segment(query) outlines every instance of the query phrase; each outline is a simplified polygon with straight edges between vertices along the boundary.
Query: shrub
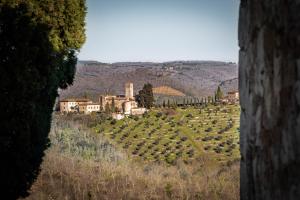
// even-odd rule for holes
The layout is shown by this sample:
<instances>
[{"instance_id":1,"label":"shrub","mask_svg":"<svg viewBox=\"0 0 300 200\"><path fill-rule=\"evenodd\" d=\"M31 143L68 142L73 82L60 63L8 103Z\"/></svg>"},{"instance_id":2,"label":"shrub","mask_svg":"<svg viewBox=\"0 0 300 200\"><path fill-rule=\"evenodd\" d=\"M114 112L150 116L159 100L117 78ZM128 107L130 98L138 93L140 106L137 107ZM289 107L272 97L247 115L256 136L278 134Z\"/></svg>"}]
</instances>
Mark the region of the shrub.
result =
<instances>
[{"instance_id":1,"label":"shrub","mask_svg":"<svg viewBox=\"0 0 300 200\"><path fill-rule=\"evenodd\" d=\"M114 125L118 122L116 121L118 120L115 119L111 120L110 124L113 125Z\"/></svg>"},{"instance_id":2,"label":"shrub","mask_svg":"<svg viewBox=\"0 0 300 200\"><path fill-rule=\"evenodd\" d=\"M192 118L194 116L190 113L185 116L188 118Z\"/></svg>"},{"instance_id":3,"label":"shrub","mask_svg":"<svg viewBox=\"0 0 300 200\"><path fill-rule=\"evenodd\" d=\"M204 149L204 150L208 151L207 150L211 149L211 146L207 145L209 146L205 146Z\"/></svg>"},{"instance_id":4,"label":"shrub","mask_svg":"<svg viewBox=\"0 0 300 200\"><path fill-rule=\"evenodd\" d=\"M221 153L222 152L222 148L221 148L218 146L214 148L214 151L217 153Z\"/></svg>"},{"instance_id":5,"label":"shrub","mask_svg":"<svg viewBox=\"0 0 300 200\"><path fill-rule=\"evenodd\" d=\"M163 113L159 112L158 113L157 112L155 116L158 118L162 117L163 115Z\"/></svg>"},{"instance_id":6,"label":"shrub","mask_svg":"<svg viewBox=\"0 0 300 200\"><path fill-rule=\"evenodd\" d=\"M182 141L186 141L188 138L185 136L184 136L179 139Z\"/></svg>"},{"instance_id":7,"label":"shrub","mask_svg":"<svg viewBox=\"0 0 300 200\"><path fill-rule=\"evenodd\" d=\"M212 130L212 128L210 127L206 129L205 132L211 132Z\"/></svg>"},{"instance_id":8,"label":"shrub","mask_svg":"<svg viewBox=\"0 0 300 200\"><path fill-rule=\"evenodd\" d=\"M218 141L222 139L222 136L216 136L214 139Z\"/></svg>"}]
</instances>

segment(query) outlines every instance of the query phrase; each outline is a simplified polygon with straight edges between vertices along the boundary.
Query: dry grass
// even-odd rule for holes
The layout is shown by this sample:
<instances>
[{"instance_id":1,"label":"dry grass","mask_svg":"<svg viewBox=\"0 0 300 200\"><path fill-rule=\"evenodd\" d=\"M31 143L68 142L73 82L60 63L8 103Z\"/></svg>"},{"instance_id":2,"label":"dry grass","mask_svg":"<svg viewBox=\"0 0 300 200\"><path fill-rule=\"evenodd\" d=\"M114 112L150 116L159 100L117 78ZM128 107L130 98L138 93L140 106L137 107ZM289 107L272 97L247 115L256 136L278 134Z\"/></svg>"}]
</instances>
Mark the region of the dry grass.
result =
<instances>
[{"instance_id":1,"label":"dry grass","mask_svg":"<svg viewBox=\"0 0 300 200\"><path fill-rule=\"evenodd\" d=\"M48 199L67 200L89 200L93 199L108 200L129 199L127 200L140 199L185 199L189 200L196 199L204 199L215 200L219 199L228 200L232 200L239 199L239 165L238 163L225 167L211 165L209 158L203 158L187 165L179 162L174 166L167 166L162 164L158 164L141 162L134 162L117 150L112 149L101 136L97 137L85 127L82 126L73 120L64 121L60 118L54 118L52 129L50 136L52 142L52 146L48 151L45 156L40 175L31 190L31 194L26 200L44 200ZM99 156L104 158L99 159Z\"/></svg>"},{"instance_id":2,"label":"dry grass","mask_svg":"<svg viewBox=\"0 0 300 200\"><path fill-rule=\"evenodd\" d=\"M83 160L58 153L55 149L51 149L48 153L43 164L41 173L38 179L32 188L32 194L28 199L38 200L47 199L106 199L110 200L119 199L217 199L239 199L239 168L237 164L225 169L219 173L215 170L211 170L203 168L200 163L195 166L180 164L172 167L168 167L156 165L142 166L128 162L115 163L111 162L98 162Z\"/></svg>"}]
</instances>

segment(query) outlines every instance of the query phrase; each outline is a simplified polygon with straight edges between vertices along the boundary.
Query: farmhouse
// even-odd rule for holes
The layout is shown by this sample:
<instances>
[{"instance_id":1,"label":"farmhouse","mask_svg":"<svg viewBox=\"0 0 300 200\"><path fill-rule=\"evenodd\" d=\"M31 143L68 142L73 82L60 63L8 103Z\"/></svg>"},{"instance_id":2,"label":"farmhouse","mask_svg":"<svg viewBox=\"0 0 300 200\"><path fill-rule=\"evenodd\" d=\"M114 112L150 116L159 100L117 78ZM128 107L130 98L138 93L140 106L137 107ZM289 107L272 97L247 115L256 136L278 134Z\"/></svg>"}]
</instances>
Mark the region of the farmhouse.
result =
<instances>
[{"instance_id":1,"label":"farmhouse","mask_svg":"<svg viewBox=\"0 0 300 200\"><path fill-rule=\"evenodd\" d=\"M84 104L80 104L79 107L79 112L82 113L89 114L93 112L99 112L101 111L101 107L99 103L82 103Z\"/></svg>"},{"instance_id":2,"label":"farmhouse","mask_svg":"<svg viewBox=\"0 0 300 200\"><path fill-rule=\"evenodd\" d=\"M65 99L61 101L60 102L60 112L66 113L73 112L78 112L78 106L82 104L91 104L92 102L91 100L87 99L71 98L67 98L69 99Z\"/></svg>"},{"instance_id":3,"label":"farmhouse","mask_svg":"<svg viewBox=\"0 0 300 200\"><path fill-rule=\"evenodd\" d=\"M233 103L233 104L238 102L239 100L239 92L237 91L230 91L226 94L228 95L224 97L221 101L221 102L226 103Z\"/></svg>"}]
</instances>

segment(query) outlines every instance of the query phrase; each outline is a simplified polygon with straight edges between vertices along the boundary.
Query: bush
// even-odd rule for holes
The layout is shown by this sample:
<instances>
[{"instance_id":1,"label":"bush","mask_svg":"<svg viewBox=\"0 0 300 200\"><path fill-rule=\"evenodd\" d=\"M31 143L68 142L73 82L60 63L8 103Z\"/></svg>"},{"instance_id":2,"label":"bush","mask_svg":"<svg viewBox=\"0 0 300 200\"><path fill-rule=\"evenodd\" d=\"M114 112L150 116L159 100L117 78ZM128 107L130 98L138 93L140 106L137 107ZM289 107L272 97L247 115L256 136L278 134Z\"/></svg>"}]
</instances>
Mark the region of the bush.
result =
<instances>
[{"instance_id":1,"label":"bush","mask_svg":"<svg viewBox=\"0 0 300 200\"><path fill-rule=\"evenodd\" d=\"M133 116L133 119L136 121L140 120L139 119L139 117L137 116Z\"/></svg>"},{"instance_id":2,"label":"bush","mask_svg":"<svg viewBox=\"0 0 300 200\"><path fill-rule=\"evenodd\" d=\"M222 136L216 136L214 139L218 141L222 139Z\"/></svg>"},{"instance_id":3,"label":"bush","mask_svg":"<svg viewBox=\"0 0 300 200\"><path fill-rule=\"evenodd\" d=\"M179 126L183 126L184 124L184 122L185 121L181 120L177 122L178 127Z\"/></svg>"},{"instance_id":4,"label":"bush","mask_svg":"<svg viewBox=\"0 0 300 200\"><path fill-rule=\"evenodd\" d=\"M185 116L188 118L192 118L194 116L190 113Z\"/></svg>"},{"instance_id":5,"label":"bush","mask_svg":"<svg viewBox=\"0 0 300 200\"><path fill-rule=\"evenodd\" d=\"M206 129L205 132L211 132L212 130L212 128L210 127Z\"/></svg>"},{"instance_id":6,"label":"bush","mask_svg":"<svg viewBox=\"0 0 300 200\"><path fill-rule=\"evenodd\" d=\"M222 148L221 148L218 146L214 148L214 151L217 153L221 153L222 152Z\"/></svg>"},{"instance_id":7,"label":"bush","mask_svg":"<svg viewBox=\"0 0 300 200\"><path fill-rule=\"evenodd\" d=\"M184 136L179 139L182 141L186 141L188 138L185 136Z\"/></svg>"},{"instance_id":8,"label":"bush","mask_svg":"<svg viewBox=\"0 0 300 200\"><path fill-rule=\"evenodd\" d=\"M211 146L206 146L205 145L204 150L209 151L207 150L211 149Z\"/></svg>"},{"instance_id":9,"label":"bush","mask_svg":"<svg viewBox=\"0 0 300 200\"><path fill-rule=\"evenodd\" d=\"M159 112L158 113L157 112L155 116L158 118L162 117L163 115L163 113Z\"/></svg>"},{"instance_id":10,"label":"bush","mask_svg":"<svg viewBox=\"0 0 300 200\"><path fill-rule=\"evenodd\" d=\"M111 120L110 124L113 125L114 125L118 122L116 121L118 120L115 119Z\"/></svg>"}]
</instances>

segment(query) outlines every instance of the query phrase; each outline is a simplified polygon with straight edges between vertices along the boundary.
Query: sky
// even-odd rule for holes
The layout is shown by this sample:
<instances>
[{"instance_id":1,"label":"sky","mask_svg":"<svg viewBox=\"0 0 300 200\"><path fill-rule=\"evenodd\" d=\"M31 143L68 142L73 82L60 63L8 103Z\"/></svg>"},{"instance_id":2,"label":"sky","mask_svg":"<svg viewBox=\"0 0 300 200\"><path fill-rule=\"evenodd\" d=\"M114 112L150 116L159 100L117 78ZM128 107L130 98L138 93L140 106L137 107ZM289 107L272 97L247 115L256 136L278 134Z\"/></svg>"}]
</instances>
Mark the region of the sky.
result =
<instances>
[{"instance_id":1,"label":"sky","mask_svg":"<svg viewBox=\"0 0 300 200\"><path fill-rule=\"evenodd\" d=\"M87 39L78 56L80 60L91 60L110 63L117 62L162 62L180 60L212 60L238 62L238 44L237 37L239 0L87 0L86 34Z\"/></svg>"}]
</instances>

